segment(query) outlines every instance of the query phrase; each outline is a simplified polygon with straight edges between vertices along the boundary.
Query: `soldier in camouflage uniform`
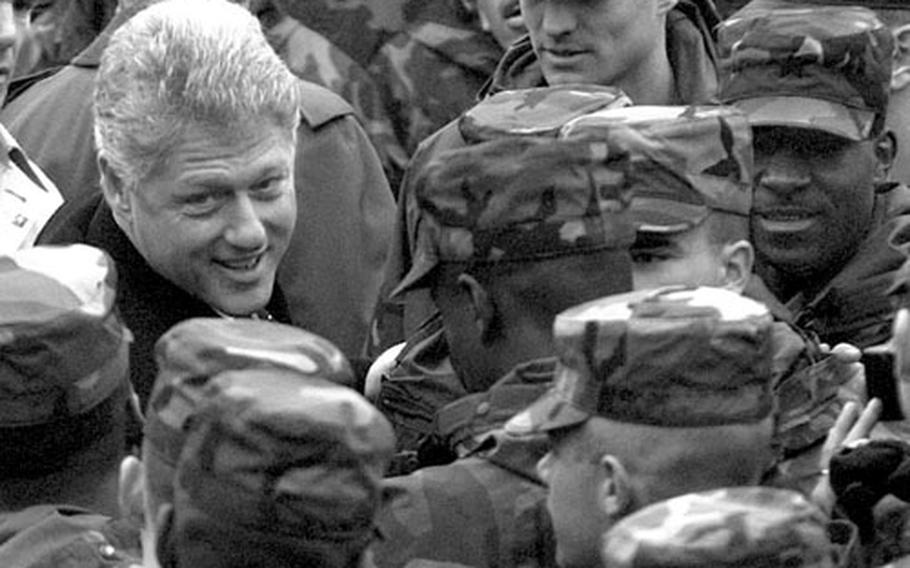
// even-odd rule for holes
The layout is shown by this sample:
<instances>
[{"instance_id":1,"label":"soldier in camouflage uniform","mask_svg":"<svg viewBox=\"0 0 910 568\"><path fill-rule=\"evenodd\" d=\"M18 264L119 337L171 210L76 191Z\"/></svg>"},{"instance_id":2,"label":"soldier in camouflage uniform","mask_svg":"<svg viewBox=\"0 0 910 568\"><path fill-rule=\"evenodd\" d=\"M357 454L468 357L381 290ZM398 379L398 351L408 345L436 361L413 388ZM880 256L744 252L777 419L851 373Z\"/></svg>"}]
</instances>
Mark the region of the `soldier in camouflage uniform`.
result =
<instances>
[{"instance_id":1,"label":"soldier in camouflage uniform","mask_svg":"<svg viewBox=\"0 0 910 568\"><path fill-rule=\"evenodd\" d=\"M577 306L558 315L553 326L559 355L555 385L546 395L507 423L504 430L511 435L548 435L553 447L536 466L548 489L547 504L557 541L557 561L563 568L600 566L600 536L621 518L645 506L678 495L715 488L757 484L771 460L773 423L772 318L765 306L732 292L718 288L670 288L642 291L604 298Z\"/></svg>"},{"instance_id":2,"label":"soldier in camouflage uniform","mask_svg":"<svg viewBox=\"0 0 910 568\"><path fill-rule=\"evenodd\" d=\"M409 339L407 344L381 382L377 405L391 420L396 429L399 449L415 458L418 445L430 433L436 411L470 392L453 370L449 358L449 351L440 316L436 315L419 328ZM629 104L628 98L615 89L590 86L556 87L507 92L490 98L466 113L460 121L462 134L474 143L524 135L556 137L560 127L573 118L595 110ZM398 295L421 296L430 305L429 292L427 286L409 286L398 290ZM397 473L408 473L419 464L414 460L402 455L392 470ZM414 174L426 168L426 164L413 168ZM551 172L541 171L542 179L546 179ZM416 210L410 218L417 219ZM416 226L411 233L417 235Z\"/></svg>"},{"instance_id":3,"label":"soldier in camouflage uniform","mask_svg":"<svg viewBox=\"0 0 910 568\"><path fill-rule=\"evenodd\" d=\"M148 406L140 459L130 456L125 458L121 467L121 501L127 505L137 524L142 527L143 549L147 565L155 565L156 520L161 510L174 502L173 483L179 456L185 441L188 425L204 398L204 389L210 380L220 372L253 369L283 369L302 375L313 375L340 385L353 385L353 379L350 365L339 350L325 339L297 328L276 323L249 319L197 318L182 322L169 330L156 344L156 362L159 369Z\"/></svg>"},{"instance_id":4,"label":"soldier in camouflage uniform","mask_svg":"<svg viewBox=\"0 0 910 568\"><path fill-rule=\"evenodd\" d=\"M825 515L800 494L792 491L757 487L734 487L684 495L651 505L621 520L605 534L602 545L603 568L757 568L773 566L786 566L794 568L832 568L849 566L855 541L856 529L845 521L828 521Z\"/></svg>"},{"instance_id":5,"label":"soldier in camouflage uniform","mask_svg":"<svg viewBox=\"0 0 910 568\"><path fill-rule=\"evenodd\" d=\"M0 454L0 565L7 567L68 566L93 567L138 565L139 533L129 522L119 518L116 485L118 467L125 445L126 416L131 393L128 377L128 347L131 336L114 311L116 274L112 260L98 249L82 245L64 247L36 247L0 257Z\"/></svg>"},{"instance_id":6,"label":"soldier in camouflage uniform","mask_svg":"<svg viewBox=\"0 0 910 568\"><path fill-rule=\"evenodd\" d=\"M546 449L544 437L517 440L501 433L503 422L551 386L554 360L551 326L554 315L570 305L631 288L631 276L627 248L635 234L627 215L628 194L623 175L628 162L622 154L612 156L603 144L529 137L496 140L444 154L421 173L418 190L420 255L401 287L429 286L438 304L454 371L467 395L440 410L435 417L436 451L459 458L449 465L423 468L410 475L388 479L389 490L398 495L380 518L384 540L376 549L377 564L382 567L404 566L414 557L426 561L462 563L471 566L553 566L552 537L543 507L545 490L532 467ZM409 417L398 413L392 421Z\"/></svg>"},{"instance_id":7,"label":"soldier in camouflage uniform","mask_svg":"<svg viewBox=\"0 0 910 568\"><path fill-rule=\"evenodd\" d=\"M369 567L368 547L375 537L374 517L383 501L382 476L395 445L391 427L378 411L353 390L321 378L323 361L313 358L303 374L289 369L251 369L224 372L211 379L202 392L203 399L188 429L175 480L175 502L172 516L163 522L171 527L160 547L167 552L168 564L198 568L221 568L259 566L315 566L327 568Z\"/></svg>"},{"instance_id":8,"label":"soldier in camouflage uniform","mask_svg":"<svg viewBox=\"0 0 910 568\"><path fill-rule=\"evenodd\" d=\"M848 342L864 348L888 339L893 311L885 293L904 257L895 247L906 241L905 233L910 222L910 190L885 180L895 151L892 137L884 128L891 71L893 41L890 31L868 10L856 7L797 6L777 0L758 0L724 23L719 30L722 78L719 98L744 110L754 128L756 184L751 233L757 256L757 271L772 293L788 307L797 325L812 332L829 344Z\"/></svg>"}]
</instances>

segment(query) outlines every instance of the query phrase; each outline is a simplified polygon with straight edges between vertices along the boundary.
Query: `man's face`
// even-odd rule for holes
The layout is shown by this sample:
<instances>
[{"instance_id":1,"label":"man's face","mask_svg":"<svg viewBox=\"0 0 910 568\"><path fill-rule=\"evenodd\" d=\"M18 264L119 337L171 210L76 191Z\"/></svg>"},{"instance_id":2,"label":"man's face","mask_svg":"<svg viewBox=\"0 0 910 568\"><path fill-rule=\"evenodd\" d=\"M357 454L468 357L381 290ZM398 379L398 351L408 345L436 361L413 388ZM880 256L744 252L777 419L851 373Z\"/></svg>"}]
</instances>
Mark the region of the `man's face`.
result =
<instances>
[{"instance_id":1,"label":"man's face","mask_svg":"<svg viewBox=\"0 0 910 568\"><path fill-rule=\"evenodd\" d=\"M4 102L14 70L18 49L24 32L29 25L31 6L31 0L0 0L0 103Z\"/></svg>"},{"instance_id":2,"label":"man's face","mask_svg":"<svg viewBox=\"0 0 910 568\"><path fill-rule=\"evenodd\" d=\"M519 0L477 0L477 9L482 29L491 34L502 47L505 48L526 32L519 7Z\"/></svg>"},{"instance_id":3,"label":"man's face","mask_svg":"<svg viewBox=\"0 0 910 568\"><path fill-rule=\"evenodd\" d=\"M567 433L559 431L551 436L551 449L537 464L538 474L548 487L547 508L550 515L557 544L556 551L556 562L563 568L598 566L601 535L609 528L611 521L599 504L599 496L602 478L596 459L586 459L579 447L583 426Z\"/></svg>"},{"instance_id":4,"label":"man's face","mask_svg":"<svg viewBox=\"0 0 910 568\"><path fill-rule=\"evenodd\" d=\"M754 132L756 174L753 214L751 220L751 237L760 262L766 262L786 274L808 279L807 286L821 283L812 281L831 273L844 264L856 250L869 228L874 204L874 188L878 163L874 141L856 142L817 130L786 127L757 127Z\"/></svg>"},{"instance_id":5,"label":"man's face","mask_svg":"<svg viewBox=\"0 0 910 568\"><path fill-rule=\"evenodd\" d=\"M296 204L293 183L294 144L291 135L269 124L250 125L228 138L219 137L204 129L189 126L182 139L173 147L167 160L130 191L129 231L137 248L153 269L172 282L216 309L231 315L247 315L265 306L271 297L277 266L287 248L296 220Z\"/></svg>"},{"instance_id":6,"label":"man's face","mask_svg":"<svg viewBox=\"0 0 910 568\"><path fill-rule=\"evenodd\" d=\"M544 76L549 84L584 83L621 86L623 78L640 71L640 67L655 49L665 49L664 45L656 45L657 38L662 38L663 19L658 13L656 0L521 0L521 11L535 51L540 61Z\"/></svg>"},{"instance_id":7,"label":"man's face","mask_svg":"<svg viewBox=\"0 0 910 568\"><path fill-rule=\"evenodd\" d=\"M670 285L690 285L723 286L723 261L720 256L720 248L710 243L709 232L710 226L706 222L685 232L673 234L639 233L630 250L633 266L633 275L634 289L638 290L655 288Z\"/></svg>"}]
</instances>

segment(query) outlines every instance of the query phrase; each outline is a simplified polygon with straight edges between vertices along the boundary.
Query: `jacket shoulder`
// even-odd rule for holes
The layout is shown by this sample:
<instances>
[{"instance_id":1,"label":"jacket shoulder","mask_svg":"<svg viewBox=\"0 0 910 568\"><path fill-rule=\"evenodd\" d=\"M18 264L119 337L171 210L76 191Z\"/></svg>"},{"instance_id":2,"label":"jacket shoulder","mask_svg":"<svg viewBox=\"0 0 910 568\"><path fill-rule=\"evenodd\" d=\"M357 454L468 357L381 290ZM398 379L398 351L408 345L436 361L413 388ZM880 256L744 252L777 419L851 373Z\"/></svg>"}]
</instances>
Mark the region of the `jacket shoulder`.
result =
<instances>
[{"instance_id":1,"label":"jacket shoulder","mask_svg":"<svg viewBox=\"0 0 910 568\"><path fill-rule=\"evenodd\" d=\"M316 129L332 121L354 113L353 108L339 96L324 87L308 81L301 80L297 82L301 101L300 106L302 119L312 128Z\"/></svg>"}]
</instances>

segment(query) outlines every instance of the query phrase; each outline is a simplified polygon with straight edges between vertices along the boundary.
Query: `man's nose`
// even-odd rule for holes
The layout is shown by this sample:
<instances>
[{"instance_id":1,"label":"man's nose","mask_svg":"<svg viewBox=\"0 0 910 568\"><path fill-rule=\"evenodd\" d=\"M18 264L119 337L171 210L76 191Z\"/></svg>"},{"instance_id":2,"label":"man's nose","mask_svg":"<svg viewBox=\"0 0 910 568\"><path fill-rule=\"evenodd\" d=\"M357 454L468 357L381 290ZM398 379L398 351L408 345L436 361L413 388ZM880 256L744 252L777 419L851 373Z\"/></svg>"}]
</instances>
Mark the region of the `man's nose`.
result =
<instances>
[{"instance_id":1,"label":"man's nose","mask_svg":"<svg viewBox=\"0 0 910 568\"><path fill-rule=\"evenodd\" d=\"M542 9L541 28L546 35L556 37L564 35L574 31L577 25L577 19L571 8L558 2L545 2L544 6Z\"/></svg>"},{"instance_id":2,"label":"man's nose","mask_svg":"<svg viewBox=\"0 0 910 568\"><path fill-rule=\"evenodd\" d=\"M781 152L757 161L756 187L762 187L780 193L793 191L809 184L811 177L810 168L801 160L787 152Z\"/></svg>"},{"instance_id":3,"label":"man's nose","mask_svg":"<svg viewBox=\"0 0 910 568\"><path fill-rule=\"evenodd\" d=\"M17 39L17 27L15 17L15 12L11 2L0 2L0 50L4 50L9 49L15 46Z\"/></svg>"},{"instance_id":4,"label":"man's nose","mask_svg":"<svg viewBox=\"0 0 910 568\"><path fill-rule=\"evenodd\" d=\"M267 243L267 233L258 208L255 202L247 194L241 194L235 201L231 210L231 216L226 233L226 238L230 244L240 248L249 249L260 249Z\"/></svg>"}]
</instances>

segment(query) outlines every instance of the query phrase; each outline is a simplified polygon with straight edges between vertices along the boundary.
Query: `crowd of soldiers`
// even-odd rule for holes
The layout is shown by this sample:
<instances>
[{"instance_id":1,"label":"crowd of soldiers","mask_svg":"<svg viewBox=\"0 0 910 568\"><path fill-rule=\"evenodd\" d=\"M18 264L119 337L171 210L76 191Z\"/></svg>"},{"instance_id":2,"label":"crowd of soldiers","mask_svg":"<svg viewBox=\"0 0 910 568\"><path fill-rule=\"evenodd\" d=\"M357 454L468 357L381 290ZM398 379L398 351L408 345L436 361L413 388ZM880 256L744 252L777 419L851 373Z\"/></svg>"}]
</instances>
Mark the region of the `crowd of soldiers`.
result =
<instances>
[{"instance_id":1,"label":"crowd of soldiers","mask_svg":"<svg viewBox=\"0 0 910 568\"><path fill-rule=\"evenodd\" d=\"M910 156L910 0L886 0L155 0L0 2L0 568L83 567L575 568L910 567Z\"/></svg>"}]
</instances>

